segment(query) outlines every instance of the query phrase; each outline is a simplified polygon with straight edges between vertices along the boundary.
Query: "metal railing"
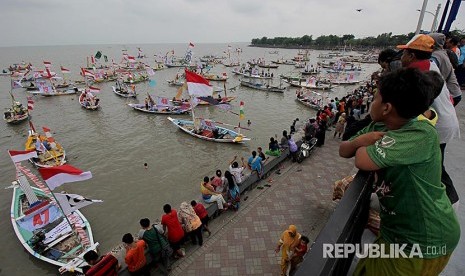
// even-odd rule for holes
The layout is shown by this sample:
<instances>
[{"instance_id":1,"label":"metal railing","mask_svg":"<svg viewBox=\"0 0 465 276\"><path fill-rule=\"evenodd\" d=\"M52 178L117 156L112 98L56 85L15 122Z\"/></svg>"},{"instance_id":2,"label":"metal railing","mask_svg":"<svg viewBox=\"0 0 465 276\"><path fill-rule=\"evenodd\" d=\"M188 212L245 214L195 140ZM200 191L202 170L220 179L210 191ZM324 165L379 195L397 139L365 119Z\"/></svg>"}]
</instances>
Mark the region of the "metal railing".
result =
<instances>
[{"instance_id":1,"label":"metal railing","mask_svg":"<svg viewBox=\"0 0 465 276\"><path fill-rule=\"evenodd\" d=\"M347 275L351 265L355 253L349 255L348 258L323 258L323 248L324 244L348 243L353 244L359 244L368 219L371 190L371 185L373 181L372 173L359 171L352 182L325 226L320 232L312 245L310 250L303 262L295 274L296 276L321 275Z\"/></svg>"}]
</instances>

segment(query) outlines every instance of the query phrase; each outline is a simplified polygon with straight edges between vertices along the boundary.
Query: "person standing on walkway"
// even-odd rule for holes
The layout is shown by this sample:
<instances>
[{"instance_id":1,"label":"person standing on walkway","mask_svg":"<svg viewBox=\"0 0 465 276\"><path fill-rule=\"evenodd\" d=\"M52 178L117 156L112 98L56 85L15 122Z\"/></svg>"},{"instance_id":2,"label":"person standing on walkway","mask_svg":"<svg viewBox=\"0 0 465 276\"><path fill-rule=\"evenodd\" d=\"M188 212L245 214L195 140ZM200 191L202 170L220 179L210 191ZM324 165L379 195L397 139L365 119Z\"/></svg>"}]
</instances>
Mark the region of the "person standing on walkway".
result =
<instances>
[{"instance_id":1,"label":"person standing on walkway","mask_svg":"<svg viewBox=\"0 0 465 276\"><path fill-rule=\"evenodd\" d=\"M281 276L288 276L290 268L290 261L295 248L300 242L301 235L297 231L296 225L290 225L288 229L283 232L281 236L275 251L277 253L281 252L281 260L280 264L281 268Z\"/></svg>"},{"instance_id":2,"label":"person standing on walkway","mask_svg":"<svg viewBox=\"0 0 465 276\"><path fill-rule=\"evenodd\" d=\"M202 223L203 232L204 231L208 232L209 237L211 235L211 231L209 230L208 225L210 218L208 212L202 203L198 203L194 200L191 201L191 206L192 206L195 212L199 217Z\"/></svg>"},{"instance_id":3,"label":"person standing on walkway","mask_svg":"<svg viewBox=\"0 0 465 276\"><path fill-rule=\"evenodd\" d=\"M123 236L122 240L126 249L125 264L126 262L130 275L136 276L150 276L150 271L146 263L145 250L147 247L146 243L141 239L136 242L131 234L129 232Z\"/></svg>"},{"instance_id":4,"label":"person standing on walkway","mask_svg":"<svg viewBox=\"0 0 465 276\"><path fill-rule=\"evenodd\" d=\"M459 198L452 180L446 170L444 165L445 149L448 142L455 138L459 138L460 134L459 125L455 109L452 103L449 91L445 83L443 84L441 92L431 105L435 110L438 116L438 119L435 127L439 135L440 146L442 158L442 168L441 181L446 187L447 194L454 208L458 208L458 204ZM400 45L396 47L404 50L401 59L403 67L410 68L416 68L423 72L432 71L439 73L441 72L434 62L430 61L435 43L434 39L430 36L421 34L415 36L405 45Z\"/></svg>"},{"instance_id":5,"label":"person standing on walkway","mask_svg":"<svg viewBox=\"0 0 465 276\"><path fill-rule=\"evenodd\" d=\"M178 214L178 219L183 227L186 234L191 237L192 244L196 245L198 243L201 247L203 244L202 227L202 223L199 217L195 212L195 210L186 202L182 202Z\"/></svg>"},{"instance_id":6,"label":"person standing on walkway","mask_svg":"<svg viewBox=\"0 0 465 276\"><path fill-rule=\"evenodd\" d=\"M181 245L183 242L184 235L184 231L178 219L176 210L171 208L170 204L165 204L163 208L165 214L162 216L161 223L163 225L163 229L166 234L167 231L168 240L174 252L175 257L184 257L185 255L181 249Z\"/></svg>"},{"instance_id":7,"label":"person standing on walkway","mask_svg":"<svg viewBox=\"0 0 465 276\"><path fill-rule=\"evenodd\" d=\"M170 257L173 252L168 242L165 237L155 226L151 226L149 218L144 218L140 220L140 225L142 228L139 232L138 236L145 241L148 247L150 253L155 264L161 262L164 268L163 272L166 276L168 273L171 269L170 262Z\"/></svg>"}]
</instances>

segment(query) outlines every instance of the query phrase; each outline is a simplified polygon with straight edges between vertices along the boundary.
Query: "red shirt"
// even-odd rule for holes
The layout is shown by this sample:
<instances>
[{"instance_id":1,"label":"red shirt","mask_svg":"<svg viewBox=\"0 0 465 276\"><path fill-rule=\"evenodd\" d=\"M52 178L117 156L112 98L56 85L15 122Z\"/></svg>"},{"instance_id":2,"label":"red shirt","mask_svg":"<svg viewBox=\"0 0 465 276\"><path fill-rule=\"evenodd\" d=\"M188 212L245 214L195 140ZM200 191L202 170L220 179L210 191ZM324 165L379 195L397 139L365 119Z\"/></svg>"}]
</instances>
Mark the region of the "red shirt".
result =
<instances>
[{"instance_id":1,"label":"red shirt","mask_svg":"<svg viewBox=\"0 0 465 276\"><path fill-rule=\"evenodd\" d=\"M296 247L299 251L296 250L294 255L293 257L301 256L305 255L305 254L307 251L307 244L303 245L301 243Z\"/></svg>"},{"instance_id":2,"label":"red shirt","mask_svg":"<svg viewBox=\"0 0 465 276\"><path fill-rule=\"evenodd\" d=\"M129 272L134 272L141 269L141 268L145 266L146 262L145 251L145 247L146 243L142 240L138 240L136 243L136 247L128 250L125 257L125 261L128 267Z\"/></svg>"},{"instance_id":3,"label":"red shirt","mask_svg":"<svg viewBox=\"0 0 465 276\"><path fill-rule=\"evenodd\" d=\"M201 219L205 218L208 214L207 210L206 209L203 205L204 204L198 203L197 203L194 208L194 210L198 217Z\"/></svg>"},{"instance_id":4,"label":"red shirt","mask_svg":"<svg viewBox=\"0 0 465 276\"><path fill-rule=\"evenodd\" d=\"M172 209L172 211L168 214L163 215L162 217L161 224L167 227L168 233L168 239L169 241L174 243L180 241L184 236L184 231L178 219L176 210Z\"/></svg>"}]
</instances>

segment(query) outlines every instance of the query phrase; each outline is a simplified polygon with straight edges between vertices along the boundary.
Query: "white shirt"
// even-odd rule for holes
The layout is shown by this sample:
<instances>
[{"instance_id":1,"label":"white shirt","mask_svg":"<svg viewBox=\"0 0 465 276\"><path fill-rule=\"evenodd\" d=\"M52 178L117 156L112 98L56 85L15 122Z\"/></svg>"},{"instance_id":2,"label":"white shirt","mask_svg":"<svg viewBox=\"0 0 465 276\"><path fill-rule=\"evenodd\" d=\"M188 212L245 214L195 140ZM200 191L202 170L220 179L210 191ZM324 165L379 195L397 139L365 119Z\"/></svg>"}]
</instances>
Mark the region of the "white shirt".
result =
<instances>
[{"instance_id":1,"label":"white shirt","mask_svg":"<svg viewBox=\"0 0 465 276\"><path fill-rule=\"evenodd\" d=\"M234 177L236 182L236 184L242 183L242 173L244 169L244 167L232 168L231 164L229 167L229 170Z\"/></svg>"}]
</instances>

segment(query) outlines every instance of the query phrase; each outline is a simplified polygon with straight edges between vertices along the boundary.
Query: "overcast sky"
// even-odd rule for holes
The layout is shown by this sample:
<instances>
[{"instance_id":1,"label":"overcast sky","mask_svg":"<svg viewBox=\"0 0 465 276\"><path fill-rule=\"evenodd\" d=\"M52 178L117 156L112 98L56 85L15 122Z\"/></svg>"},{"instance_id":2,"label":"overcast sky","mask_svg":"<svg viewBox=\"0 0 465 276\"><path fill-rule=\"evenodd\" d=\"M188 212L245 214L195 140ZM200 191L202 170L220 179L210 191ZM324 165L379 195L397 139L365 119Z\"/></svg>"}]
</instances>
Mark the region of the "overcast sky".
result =
<instances>
[{"instance_id":1,"label":"overcast sky","mask_svg":"<svg viewBox=\"0 0 465 276\"><path fill-rule=\"evenodd\" d=\"M0 0L0 24L2 28L0 46L56 45L83 44L123 44L162 43L211 43L250 42L252 38L284 36L289 37L298 37L308 34L315 38L323 34L354 34L357 38L376 35L386 32L401 34L415 31L419 15L423 0L385 0L381 1L365 0L176 0L82 0L75 1L55 0ZM452 28L465 29L465 3L463 3ZM427 10L435 14L438 3L442 4L439 21L446 1L429 0ZM433 15L425 14L423 29L430 30L433 20ZM363 9L360 13L355 9Z\"/></svg>"}]
</instances>

